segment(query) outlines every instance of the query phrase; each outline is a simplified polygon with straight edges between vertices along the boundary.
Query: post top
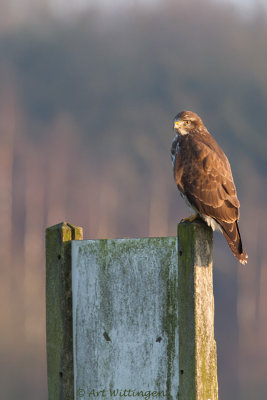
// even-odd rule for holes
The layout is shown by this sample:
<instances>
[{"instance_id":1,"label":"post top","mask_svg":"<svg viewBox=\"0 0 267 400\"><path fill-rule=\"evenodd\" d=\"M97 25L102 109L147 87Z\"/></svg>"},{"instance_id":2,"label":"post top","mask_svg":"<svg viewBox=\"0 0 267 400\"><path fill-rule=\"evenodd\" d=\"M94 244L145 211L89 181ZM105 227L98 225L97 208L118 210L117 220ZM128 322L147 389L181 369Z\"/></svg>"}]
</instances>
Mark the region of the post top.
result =
<instances>
[{"instance_id":1,"label":"post top","mask_svg":"<svg viewBox=\"0 0 267 400\"><path fill-rule=\"evenodd\" d=\"M49 235L50 233L57 232L62 232L62 241L73 240L82 240L83 238L83 228L71 224L64 221L60 223L47 228L46 230L46 234Z\"/></svg>"}]
</instances>

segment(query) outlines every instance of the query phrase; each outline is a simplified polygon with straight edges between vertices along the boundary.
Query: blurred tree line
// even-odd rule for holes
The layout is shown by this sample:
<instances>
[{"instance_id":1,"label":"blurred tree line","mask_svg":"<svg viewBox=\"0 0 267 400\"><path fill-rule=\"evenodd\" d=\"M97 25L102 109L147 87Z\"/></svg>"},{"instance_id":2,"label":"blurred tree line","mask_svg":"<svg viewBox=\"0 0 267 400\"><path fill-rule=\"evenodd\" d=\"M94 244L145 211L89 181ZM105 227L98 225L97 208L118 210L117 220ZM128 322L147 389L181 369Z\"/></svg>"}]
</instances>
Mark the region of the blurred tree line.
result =
<instances>
[{"instance_id":1,"label":"blurred tree line","mask_svg":"<svg viewBox=\"0 0 267 400\"><path fill-rule=\"evenodd\" d=\"M266 377L267 369L267 317L265 309L267 276L265 243L267 235L266 221L267 87L267 19L265 14L255 12L253 17L245 19L233 8L206 0L175 1L167 0L154 7L136 7L112 13L92 8L79 14L56 16L49 11L48 2L44 1L36 13L31 11L26 19L8 17L8 2L2 2L6 9L5 19L1 12L0 57L0 169L1 266L3 277L0 288L4 308L1 318L1 355L2 397L8 399L46 398L45 353L45 308L44 231L46 227L64 220L83 227L87 238L159 235L175 235L177 222L189 212L178 195L173 181L169 152L173 135L172 120L177 111L188 109L197 112L230 159L241 204L241 229L244 245L249 255L249 263L246 269L236 264L223 238L215 236L214 254L216 325L221 399L255 400L267 397Z\"/></svg>"}]
</instances>

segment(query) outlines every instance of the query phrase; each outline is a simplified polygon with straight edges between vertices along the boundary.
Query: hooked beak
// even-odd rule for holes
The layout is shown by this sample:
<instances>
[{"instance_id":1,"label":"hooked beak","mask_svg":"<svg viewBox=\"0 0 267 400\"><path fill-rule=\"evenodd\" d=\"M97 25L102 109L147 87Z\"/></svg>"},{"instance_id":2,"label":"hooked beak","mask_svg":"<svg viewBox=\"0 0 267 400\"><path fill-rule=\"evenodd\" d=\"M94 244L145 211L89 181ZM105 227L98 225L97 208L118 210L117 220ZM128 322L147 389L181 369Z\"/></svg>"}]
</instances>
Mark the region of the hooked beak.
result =
<instances>
[{"instance_id":1,"label":"hooked beak","mask_svg":"<svg viewBox=\"0 0 267 400\"><path fill-rule=\"evenodd\" d=\"M180 120L175 120L174 123L174 129L178 129L177 130L181 127L182 123Z\"/></svg>"}]
</instances>

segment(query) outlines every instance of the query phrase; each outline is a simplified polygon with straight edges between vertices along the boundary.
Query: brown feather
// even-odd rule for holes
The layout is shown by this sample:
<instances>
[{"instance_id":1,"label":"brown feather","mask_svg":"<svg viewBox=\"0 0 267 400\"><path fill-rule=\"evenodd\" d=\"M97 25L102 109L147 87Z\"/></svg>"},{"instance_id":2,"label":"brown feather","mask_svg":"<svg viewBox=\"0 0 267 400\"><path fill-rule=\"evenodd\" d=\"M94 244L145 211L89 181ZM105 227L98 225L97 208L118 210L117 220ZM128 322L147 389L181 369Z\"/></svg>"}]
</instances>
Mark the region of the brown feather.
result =
<instances>
[{"instance_id":1,"label":"brown feather","mask_svg":"<svg viewBox=\"0 0 267 400\"><path fill-rule=\"evenodd\" d=\"M172 148L172 155L177 148L177 142L179 142L179 150L176 155L174 165L174 179L179 189L187 199L194 209L204 216L213 218L221 227L224 235L233 253L241 263L246 263L247 255L243 249L237 221L239 218L239 202L236 191L229 162L226 156L214 139L209 133L198 116L194 113L186 112L182 113L187 113L178 118L190 118L191 114L194 122L192 129L187 128L189 133L180 135L179 136Z\"/></svg>"},{"instance_id":2,"label":"brown feather","mask_svg":"<svg viewBox=\"0 0 267 400\"><path fill-rule=\"evenodd\" d=\"M236 222L232 224L220 223L223 229L223 233L226 239L228 244L236 258L243 264L247 264L247 255L244 249L243 248L237 220Z\"/></svg>"}]
</instances>

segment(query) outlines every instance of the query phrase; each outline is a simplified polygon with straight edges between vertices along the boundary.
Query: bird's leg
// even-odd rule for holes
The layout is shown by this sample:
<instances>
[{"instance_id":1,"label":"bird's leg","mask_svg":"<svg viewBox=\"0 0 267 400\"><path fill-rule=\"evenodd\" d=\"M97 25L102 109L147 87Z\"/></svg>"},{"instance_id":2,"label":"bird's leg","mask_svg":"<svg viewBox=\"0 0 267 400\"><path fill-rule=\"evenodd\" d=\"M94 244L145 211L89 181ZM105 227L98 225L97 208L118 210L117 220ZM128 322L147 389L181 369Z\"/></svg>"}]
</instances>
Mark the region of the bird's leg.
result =
<instances>
[{"instance_id":1,"label":"bird's leg","mask_svg":"<svg viewBox=\"0 0 267 400\"><path fill-rule=\"evenodd\" d=\"M197 213L190 216L191 217L184 218L180 221L183 222L184 222L188 221L192 223L194 221L199 218L200 218L200 215Z\"/></svg>"}]
</instances>

